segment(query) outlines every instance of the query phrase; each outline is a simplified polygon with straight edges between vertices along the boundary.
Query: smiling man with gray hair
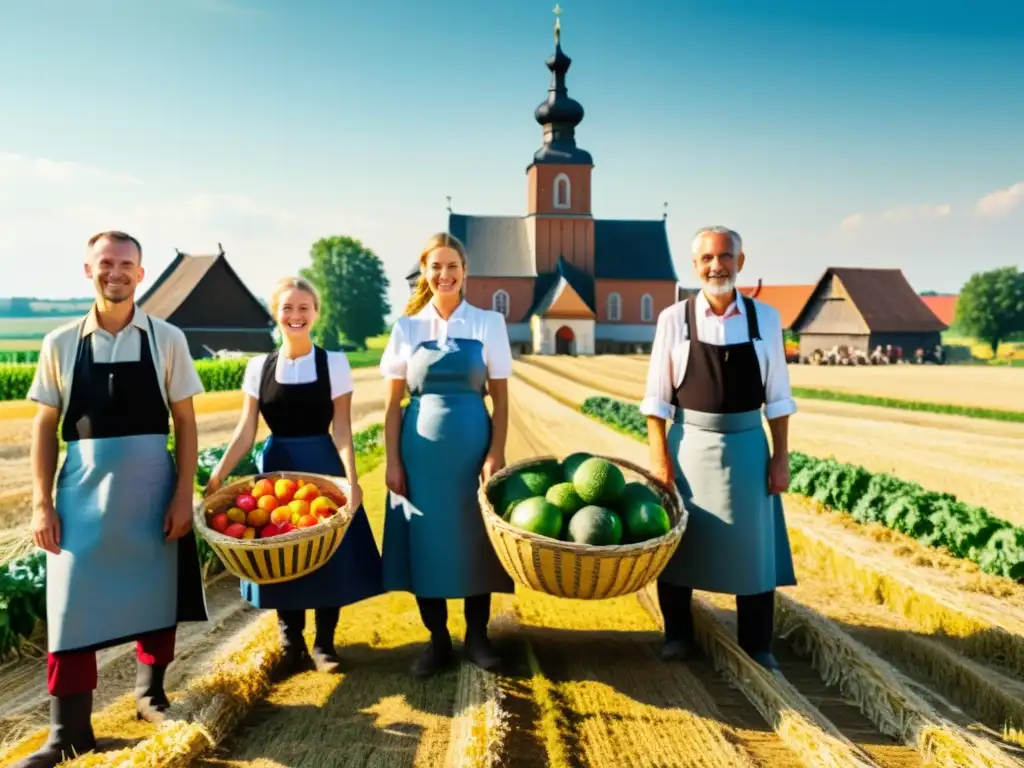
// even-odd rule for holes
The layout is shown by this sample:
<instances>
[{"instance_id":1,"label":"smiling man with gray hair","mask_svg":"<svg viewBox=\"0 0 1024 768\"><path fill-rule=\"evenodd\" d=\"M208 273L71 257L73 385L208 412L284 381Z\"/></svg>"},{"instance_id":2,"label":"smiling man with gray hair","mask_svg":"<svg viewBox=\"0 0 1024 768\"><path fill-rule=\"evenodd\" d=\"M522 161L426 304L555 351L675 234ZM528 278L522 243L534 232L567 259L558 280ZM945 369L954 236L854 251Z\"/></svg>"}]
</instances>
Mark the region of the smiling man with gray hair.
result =
<instances>
[{"instance_id":1,"label":"smiling man with gray hair","mask_svg":"<svg viewBox=\"0 0 1024 768\"><path fill-rule=\"evenodd\" d=\"M729 228L717 226L700 229L692 240L693 265L702 289L693 297L667 308L659 315L641 411L646 415L653 473L667 484L676 483L690 516L679 548L658 582L658 593L665 626L665 660L686 658L693 650L693 628L690 604L693 589L737 595L738 643L756 662L769 669L779 669L770 649L774 625L774 592L777 586L795 585L796 581L780 496L789 486L788 417L797 410L791 394L780 316L773 307L740 294L734 286L745 259L740 235ZM772 452L762 425L762 408L772 434Z\"/></svg>"}]
</instances>

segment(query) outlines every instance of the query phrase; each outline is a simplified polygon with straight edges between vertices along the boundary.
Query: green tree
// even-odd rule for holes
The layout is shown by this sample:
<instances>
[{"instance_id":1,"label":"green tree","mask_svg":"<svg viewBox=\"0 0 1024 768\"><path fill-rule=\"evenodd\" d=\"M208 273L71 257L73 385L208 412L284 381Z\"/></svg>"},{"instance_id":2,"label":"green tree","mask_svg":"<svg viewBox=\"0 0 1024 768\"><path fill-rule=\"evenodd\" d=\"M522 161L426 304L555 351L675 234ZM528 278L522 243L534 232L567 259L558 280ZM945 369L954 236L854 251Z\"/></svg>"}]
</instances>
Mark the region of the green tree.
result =
<instances>
[{"instance_id":1,"label":"green tree","mask_svg":"<svg viewBox=\"0 0 1024 768\"><path fill-rule=\"evenodd\" d=\"M311 248L311 266L301 270L301 274L318 288L322 300L319 321L314 331L314 341L327 350L338 350L346 340L365 350L367 338L383 333L386 329L384 319L391 309L387 296L389 284L382 262L376 254L357 239L346 236L332 236L319 239Z\"/></svg>"},{"instance_id":2,"label":"green tree","mask_svg":"<svg viewBox=\"0 0 1024 768\"><path fill-rule=\"evenodd\" d=\"M957 323L964 331L989 344L995 354L1001 341L1007 340L1011 335L1024 331L1024 274L1015 267L1006 267L986 272L973 274L964 286L958 299L956 313Z\"/></svg>"}]
</instances>

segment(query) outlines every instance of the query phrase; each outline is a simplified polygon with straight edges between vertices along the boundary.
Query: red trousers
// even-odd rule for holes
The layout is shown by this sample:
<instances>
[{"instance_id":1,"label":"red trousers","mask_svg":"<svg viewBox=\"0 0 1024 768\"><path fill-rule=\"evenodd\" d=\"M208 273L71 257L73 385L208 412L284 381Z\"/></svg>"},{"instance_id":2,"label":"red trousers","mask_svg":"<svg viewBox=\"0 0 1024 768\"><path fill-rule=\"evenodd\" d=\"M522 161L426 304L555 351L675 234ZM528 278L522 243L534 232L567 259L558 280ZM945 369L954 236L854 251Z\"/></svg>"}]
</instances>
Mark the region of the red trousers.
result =
<instances>
[{"instance_id":1,"label":"red trousers","mask_svg":"<svg viewBox=\"0 0 1024 768\"><path fill-rule=\"evenodd\" d=\"M97 660L96 651L68 651L48 654L48 691L52 697L66 697L95 690L98 681ZM175 647L176 629L172 628L140 636L136 641L136 652L138 660L141 664L166 666L173 660Z\"/></svg>"}]
</instances>

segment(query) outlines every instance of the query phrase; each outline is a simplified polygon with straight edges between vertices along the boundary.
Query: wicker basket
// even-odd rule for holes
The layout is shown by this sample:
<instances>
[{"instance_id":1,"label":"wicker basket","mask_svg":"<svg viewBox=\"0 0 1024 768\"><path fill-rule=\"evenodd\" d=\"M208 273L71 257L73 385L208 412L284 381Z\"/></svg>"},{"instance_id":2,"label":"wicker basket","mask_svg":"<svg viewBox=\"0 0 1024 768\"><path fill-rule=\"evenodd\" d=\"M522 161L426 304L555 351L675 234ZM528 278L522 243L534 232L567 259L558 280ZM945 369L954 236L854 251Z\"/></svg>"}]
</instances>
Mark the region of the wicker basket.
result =
<instances>
[{"instance_id":1,"label":"wicker basket","mask_svg":"<svg viewBox=\"0 0 1024 768\"><path fill-rule=\"evenodd\" d=\"M688 514L676 489L667 487L646 470L620 458L590 454L610 461L621 469L627 481L640 480L648 484L659 497L672 522L672 527L666 535L638 543L610 546L599 546L562 541L531 533L506 522L494 509L490 494L510 475L534 467L559 461L554 456L532 458L507 466L479 488L479 499L486 530L502 566L516 583L540 592L559 597L589 600L607 599L633 593L657 579L675 553L687 524Z\"/></svg>"},{"instance_id":2,"label":"wicker basket","mask_svg":"<svg viewBox=\"0 0 1024 768\"><path fill-rule=\"evenodd\" d=\"M236 496L251 489L259 479L267 478L273 481L283 478L314 483L323 491L333 494L341 493L348 500L350 486L344 479L309 473L282 471L248 476L226 485L203 500L195 507L193 519L195 529L210 546L229 572L242 579L262 585L288 582L306 575L322 567L337 550L355 513L349 503L323 522L313 527L298 529L272 537L243 540L224 535L210 528L205 520L208 509L220 511L231 507Z\"/></svg>"}]
</instances>

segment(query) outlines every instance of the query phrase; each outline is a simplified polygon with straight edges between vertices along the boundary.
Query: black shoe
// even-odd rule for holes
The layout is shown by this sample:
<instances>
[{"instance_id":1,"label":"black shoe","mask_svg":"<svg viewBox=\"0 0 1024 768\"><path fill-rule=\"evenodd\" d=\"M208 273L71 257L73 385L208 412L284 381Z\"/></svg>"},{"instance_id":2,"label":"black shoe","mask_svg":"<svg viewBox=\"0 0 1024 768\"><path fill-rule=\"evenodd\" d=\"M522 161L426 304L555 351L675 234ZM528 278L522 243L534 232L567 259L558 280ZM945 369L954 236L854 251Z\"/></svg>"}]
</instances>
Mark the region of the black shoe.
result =
<instances>
[{"instance_id":1,"label":"black shoe","mask_svg":"<svg viewBox=\"0 0 1024 768\"><path fill-rule=\"evenodd\" d=\"M692 658L695 654L695 648L691 642L683 639L677 639L664 642L661 652L661 656L662 660L667 662L676 661L684 661Z\"/></svg>"},{"instance_id":2,"label":"black shoe","mask_svg":"<svg viewBox=\"0 0 1024 768\"><path fill-rule=\"evenodd\" d=\"M312 649L312 661L317 671L326 672L336 672L341 664L341 660L334 645L334 638L340 611L336 609L325 609L321 608L315 610L315 619L316 633Z\"/></svg>"},{"instance_id":3,"label":"black shoe","mask_svg":"<svg viewBox=\"0 0 1024 768\"><path fill-rule=\"evenodd\" d=\"M761 651L748 654L752 659L761 666L770 671L780 671L780 665L770 651Z\"/></svg>"},{"instance_id":4,"label":"black shoe","mask_svg":"<svg viewBox=\"0 0 1024 768\"><path fill-rule=\"evenodd\" d=\"M493 670L501 666L501 658L493 649L486 634L467 634L465 638L463 653L466 660L485 670Z\"/></svg>"},{"instance_id":5,"label":"black shoe","mask_svg":"<svg viewBox=\"0 0 1024 768\"><path fill-rule=\"evenodd\" d=\"M164 688L164 677L167 665L147 665L139 662L137 666L137 673L135 691L137 708L136 719L158 724L165 719L165 713L170 704Z\"/></svg>"},{"instance_id":6,"label":"black shoe","mask_svg":"<svg viewBox=\"0 0 1024 768\"><path fill-rule=\"evenodd\" d=\"M273 678L275 682L280 682L299 673L312 670L315 666L305 645L291 645L286 643L284 653L274 671Z\"/></svg>"},{"instance_id":7,"label":"black shoe","mask_svg":"<svg viewBox=\"0 0 1024 768\"><path fill-rule=\"evenodd\" d=\"M95 750L96 742L91 724L92 702L92 691L68 697L51 697L51 723L48 741L39 750L17 763L11 768L53 768L65 760L69 760Z\"/></svg>"},{"instance_id":8,"label":"black shoe","mask_svg":"<svg viewBox=\"0 0 1024 768\"><path fill-rule=\"evenodd\" d=\"M412 671L416 677L427 677L446 667L452 663L454 655L450 636L442 636L432 638L425 649L413 664Z\"/></svg>"}]
</instances>

